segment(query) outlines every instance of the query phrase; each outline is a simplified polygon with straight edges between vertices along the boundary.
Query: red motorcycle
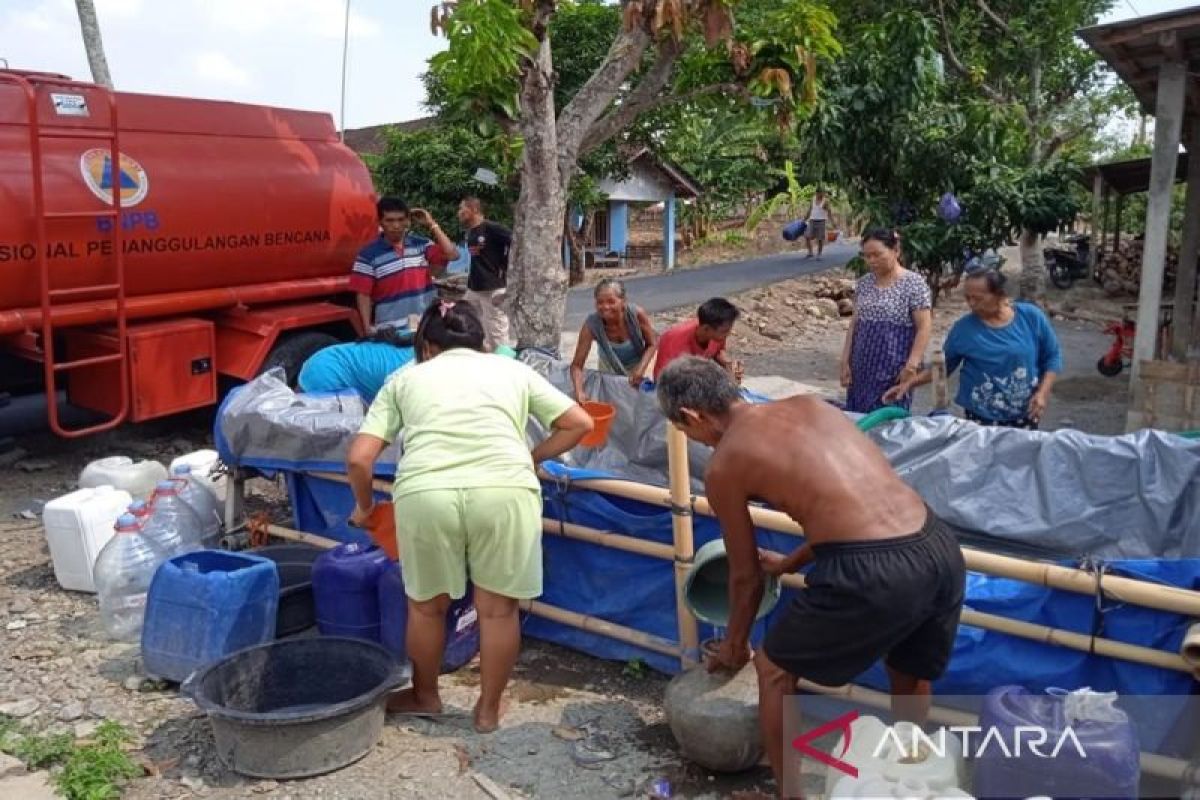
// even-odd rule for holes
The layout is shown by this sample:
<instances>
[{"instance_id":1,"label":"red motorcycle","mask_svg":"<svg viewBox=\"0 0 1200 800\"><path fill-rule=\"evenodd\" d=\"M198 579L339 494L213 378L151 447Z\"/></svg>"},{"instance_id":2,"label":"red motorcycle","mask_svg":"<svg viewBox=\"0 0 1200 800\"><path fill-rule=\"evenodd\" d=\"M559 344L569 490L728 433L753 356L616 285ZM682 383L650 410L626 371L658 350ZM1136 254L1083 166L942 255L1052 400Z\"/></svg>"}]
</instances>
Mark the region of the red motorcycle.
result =
<instances>
[{"instance_id":1,"label":"red motorcycle","mask_svg":"<svg viewBox=\"0 0 1200 800\"><path fill-rule=\"evenodd\" d=\"M1123 305L1123 318L1119 321L1113 321L1106 326L1104 333L1113 337L1113 342L1108 351L1097 361L1097 369L1102 375L1111 377L1120 374L1125 367L1131 364L1133 347L1136 333L1136 323L1137 305ZM1160 305L1159 322L1159 358L1165 358L1170 341L1173 302Z\"/></svg>"}]
</instances>

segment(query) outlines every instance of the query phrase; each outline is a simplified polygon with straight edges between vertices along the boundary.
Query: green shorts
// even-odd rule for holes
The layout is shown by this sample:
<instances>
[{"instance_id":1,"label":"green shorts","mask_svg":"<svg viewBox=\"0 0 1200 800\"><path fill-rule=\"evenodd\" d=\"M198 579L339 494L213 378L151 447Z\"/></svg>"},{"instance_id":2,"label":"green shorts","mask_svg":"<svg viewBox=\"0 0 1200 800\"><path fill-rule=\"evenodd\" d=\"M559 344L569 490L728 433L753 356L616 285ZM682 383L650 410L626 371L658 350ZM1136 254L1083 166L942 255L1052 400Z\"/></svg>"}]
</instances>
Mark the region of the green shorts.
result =
<instances>
[{"instance_id":1,"label":"green shorts","mask_svg":"<svg viewBox=\"0 0 1200 800\"><path fill-rule=\"evenodd\" d=\"M444 593L457 600L465 595L467 578L476 586L502 596L520 599L535 598L542 593L542 561L541 557L542 501L540 491L524 488L474 488L418 491L395 500L397 538L403 569L406 594L411 600L424 601Z\"/></svg>"}]
</instances>

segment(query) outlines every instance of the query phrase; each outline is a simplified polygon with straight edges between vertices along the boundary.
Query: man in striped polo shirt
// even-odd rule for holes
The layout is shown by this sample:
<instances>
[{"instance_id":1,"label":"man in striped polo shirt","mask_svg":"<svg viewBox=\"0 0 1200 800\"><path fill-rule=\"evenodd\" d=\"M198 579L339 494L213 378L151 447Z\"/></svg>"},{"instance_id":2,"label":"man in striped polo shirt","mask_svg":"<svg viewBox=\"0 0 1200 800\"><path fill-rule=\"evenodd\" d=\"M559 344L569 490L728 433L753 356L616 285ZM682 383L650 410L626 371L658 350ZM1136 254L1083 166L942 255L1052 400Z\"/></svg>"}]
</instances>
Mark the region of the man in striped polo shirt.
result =
<instances>
[{"instance_id":1,"label":"man in striped polo shirt","mask_svg":"<svg viewBox=\"0 0 1200 800\"><path fill-rule=\"evenodd\" d=\"M421 315L437 295L433 279L445 270L449 262L459 258L458 248L446 235L426 210L417 208L410 210L403 200L393 197L383 197L376 203L381 236L361 250L352 268L349 288L358 295L357 305L365 327L370 332L381 326L407 328L410 315ZM409 232L410 222L429 228L436 241Z\"/></svg>"}]
</instances>

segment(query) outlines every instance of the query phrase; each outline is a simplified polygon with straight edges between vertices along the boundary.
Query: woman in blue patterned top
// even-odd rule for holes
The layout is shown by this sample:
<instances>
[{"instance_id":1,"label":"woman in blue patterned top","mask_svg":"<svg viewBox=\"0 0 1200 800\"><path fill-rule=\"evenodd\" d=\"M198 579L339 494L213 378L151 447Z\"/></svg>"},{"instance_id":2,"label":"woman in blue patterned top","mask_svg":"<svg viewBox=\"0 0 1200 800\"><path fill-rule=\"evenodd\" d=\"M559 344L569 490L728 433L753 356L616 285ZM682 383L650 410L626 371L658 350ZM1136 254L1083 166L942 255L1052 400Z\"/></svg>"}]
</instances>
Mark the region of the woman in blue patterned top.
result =
<instances>
[{"instance_id":1,"label":"woman in blue patterned top","mask_svg":"<svg viewBox=\"0 0 1200 800\"><path fill-rule=\"evenodd\" d=\"M910 409L911 393L897 394L889 403L884 401L884 394L899 383L918 375L932 332L931 297L929 287L921 276L902 267L899 261L898 238L895 233L884 229L875 229L868 232L862 239L862 256L871 271L858 281L855 296L855 311L846 337L841 364L841 383L847 390L846 410L864 414L891 403Z\"/></svg>"},{"instance_id":2,"label":"woman in blue patterned top","mask_svg":"<svg viewBox=\"0 0 1200 800\"><path fill-rule=\"evenodd\" d=\"M1005 275L992 269L968 275L964 283L965 297L971 312L958 320L950 330L944 348L948 375L962 365L956 401L964 410L967 419L984 425L1036 429L1046 409L1055 378L1062 369L1061 349L1052 325L1042 310L1033 304L1010 302L1005 291ZM931 381L932 373L928 371L901 383L888 392L886 398L910 393L913 387Z\"/></svg>"}]
</instances>

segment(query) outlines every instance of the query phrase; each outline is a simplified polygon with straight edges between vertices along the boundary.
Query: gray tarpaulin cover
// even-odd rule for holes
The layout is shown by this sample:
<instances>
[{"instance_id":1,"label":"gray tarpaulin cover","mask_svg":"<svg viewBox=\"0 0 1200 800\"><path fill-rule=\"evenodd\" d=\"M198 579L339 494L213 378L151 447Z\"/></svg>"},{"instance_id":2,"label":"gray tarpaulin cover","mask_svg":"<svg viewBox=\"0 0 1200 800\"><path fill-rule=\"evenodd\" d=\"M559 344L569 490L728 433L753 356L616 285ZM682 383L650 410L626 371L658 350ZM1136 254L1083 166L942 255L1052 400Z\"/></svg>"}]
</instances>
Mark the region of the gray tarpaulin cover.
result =
<instances>
[{"instance_id":1,"label":"gray tarpaulin cover","mask_svg":"<svg viewBox=\"0 0 1200 800\"><path fill-rule=\"evenodd\" d=\"M1137 558L1200 557L1200 442L1161 431L1145 430L1121 436L1096 436L1073 431L1046 433L981 427L952 416L910 418L879 426L870 432L901 476L923 496L931 508L967 538L998 547L1060 557ZM343 464L347 441L362 421L363 405L356 395L309 396L293 394L278 378L268 373L230 395L218 417L216 440L223 457L230 463L269 468L318 469ZM591 397L618 407L606 447L595 449L577 448L567 460L570 467L663 486L667 484L666 426L653 392L632 388L624 378L587 371L584 387ZM569 365L532 350L520 357L559 388L570 393ZM709 449L691 442L689 448L694 490L700 492ZM393 445L381 457L379 474L391 474L397 450ZM545 434L533 420L528 434L533 441Z\"/></svg>"}]
</instances>

